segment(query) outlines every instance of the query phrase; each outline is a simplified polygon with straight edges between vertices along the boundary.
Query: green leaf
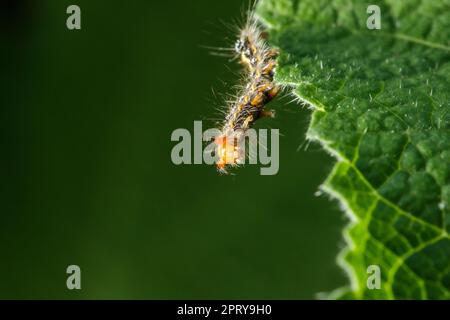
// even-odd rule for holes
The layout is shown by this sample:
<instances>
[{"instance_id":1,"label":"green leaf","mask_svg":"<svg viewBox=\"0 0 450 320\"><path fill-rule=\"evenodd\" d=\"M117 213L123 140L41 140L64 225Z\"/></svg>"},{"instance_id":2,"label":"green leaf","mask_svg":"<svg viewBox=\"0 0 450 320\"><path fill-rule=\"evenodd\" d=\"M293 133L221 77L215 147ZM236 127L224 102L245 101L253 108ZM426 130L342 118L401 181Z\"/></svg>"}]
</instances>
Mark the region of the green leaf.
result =
<instances>
[{"instance_id":1,"label":"green leaf","mask_svg":"<svg viewBox=\"0 0 450 320\"><path fill-rule=\"evenodd\" d=\"M369 30L366 23L369 16L367 12L368 3L358 0L262 0L257 8L258 15L269 27L271 44L281 49L276 78L277 82L291 87L298 100L314 108L307 138L316 141L337 158L337 164L323 186L324 190L340 201L351 222L344 232L347 246L338 257L338 263L349 273L350 285L331 294L330 298L383 299L450 299L450 25L450 0L370 1L381 8L381 30ZM379 265L381 272L381 289L368 289L367 283L369 275L367 269L371 265Z\"/></svg>"}]
</instances>

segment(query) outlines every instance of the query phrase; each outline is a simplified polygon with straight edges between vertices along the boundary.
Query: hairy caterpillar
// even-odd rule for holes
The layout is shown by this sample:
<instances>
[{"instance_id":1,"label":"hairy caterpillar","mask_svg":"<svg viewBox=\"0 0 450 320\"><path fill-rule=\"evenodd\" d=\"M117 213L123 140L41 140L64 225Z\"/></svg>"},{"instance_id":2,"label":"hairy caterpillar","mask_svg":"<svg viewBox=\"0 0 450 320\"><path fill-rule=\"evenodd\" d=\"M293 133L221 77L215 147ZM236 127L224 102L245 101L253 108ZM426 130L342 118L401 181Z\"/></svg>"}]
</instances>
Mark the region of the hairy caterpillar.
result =
<instances>
[{"instance_id":1,"label":"hairy caterpillar","mask_svg":"<svg viewBox=\"0 0 450 320\"><path fill-rule=\"evenodd\" d=\"M244 86L239 94L231 104L225 118L225 121L221 130L222 134L214 140L217 146L218 160L216 164L219 171L226 172L226 166L234 166L238 164L239 154L239 148L235 142L252 126L254 122L263 117L273 117L275 112L264 110L265 106L278 95L280 88L274 81L274 75L277 63L278 50L270 47L266 42L263 34L253 13L249 12L247 22L240 32L234 48L235 53L244 67L246 73Z\"/></svg>"}]
</instances>

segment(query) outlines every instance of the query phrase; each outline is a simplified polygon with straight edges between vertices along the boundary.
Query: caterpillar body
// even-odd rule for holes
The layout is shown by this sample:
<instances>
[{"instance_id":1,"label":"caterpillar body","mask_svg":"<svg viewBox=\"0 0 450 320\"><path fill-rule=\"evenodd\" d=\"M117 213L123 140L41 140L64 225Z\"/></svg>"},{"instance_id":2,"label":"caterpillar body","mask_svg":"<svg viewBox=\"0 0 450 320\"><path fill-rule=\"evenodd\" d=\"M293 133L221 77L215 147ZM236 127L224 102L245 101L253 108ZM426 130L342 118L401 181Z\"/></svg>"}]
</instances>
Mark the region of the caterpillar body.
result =
<instances>
[{"instance_id":1,"label":"caterpillar body","mask_svg":"<svg viewBox=\"0 0 450 320\"><path fill-rule=\"evenodd\" d=\"M278 50L272 48L266 43L265 38L254 15L250 13L246 24L241 30L235 45L234 50L244 68L246 73L245 82L241 91L232 103L226 115L224 123L221 131L222 133L215 141L217 146L218 158L216 165L219 171L227 173L227 166L234 166L238 165L239 151L234 139L240 139L239 135L243 135L257 120L263 117L273 117L275 112L265 110L265 106L278 95L280 88L274 81L274 76L277 64ZM233 141L229 141L229 136L234 136Z\"/></svg>"}]
</instances>

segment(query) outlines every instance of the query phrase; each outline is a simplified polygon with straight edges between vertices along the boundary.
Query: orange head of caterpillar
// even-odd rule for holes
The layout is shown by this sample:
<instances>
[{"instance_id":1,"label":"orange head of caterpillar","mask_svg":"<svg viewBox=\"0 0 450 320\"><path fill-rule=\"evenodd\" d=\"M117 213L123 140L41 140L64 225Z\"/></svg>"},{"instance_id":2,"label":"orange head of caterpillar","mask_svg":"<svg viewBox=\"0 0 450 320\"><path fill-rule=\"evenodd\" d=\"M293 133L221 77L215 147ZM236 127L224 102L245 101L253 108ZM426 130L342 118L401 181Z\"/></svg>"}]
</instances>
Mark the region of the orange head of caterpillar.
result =
<instances>
[{"instance_id":1,"label":"orange head of caterpillar","mask_svg":"<svg viewBox=\"0 0 450 320\"><path fill-rule=\"evenodd\" d=\"M214 141L217 147L217 155L218 161L217 159L216 165L217 169L222 172L226 172L226 166L234 166L238 165L241 161L241 156L239 151L239 147L235 137L229 137L224 134L216 137Z\"/></svg>"}]
</instances>

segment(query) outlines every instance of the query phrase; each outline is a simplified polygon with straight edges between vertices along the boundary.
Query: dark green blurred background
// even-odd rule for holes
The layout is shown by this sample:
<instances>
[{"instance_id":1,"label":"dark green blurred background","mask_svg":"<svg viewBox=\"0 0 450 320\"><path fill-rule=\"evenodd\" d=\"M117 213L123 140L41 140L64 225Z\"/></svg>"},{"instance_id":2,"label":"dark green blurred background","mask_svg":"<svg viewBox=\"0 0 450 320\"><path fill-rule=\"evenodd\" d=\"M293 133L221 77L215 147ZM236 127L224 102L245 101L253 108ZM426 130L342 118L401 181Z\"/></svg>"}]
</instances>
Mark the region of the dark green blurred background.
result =
<instances>
[{"instance_id":1,"label":"dark green blurred background","mask_svg":"<svg viewBox=\"0 0 450 320\"><path fill-rule=\"evenodd\" d=\"M314 298L316 293L333 289L346 282L342 271L336 266L335 257L342 242L340 232L345 222L335 203L313 195L332 167L332 159L317 147L301 148L310 112L283 100L276 101L277 119L260 121L259 127L281 128L280 171L277 176L259 176L259 167L249 166L238 170L234 176L221 176L210 166L174 166L170 158L172 131L177 128L193 128L193 120L216 118L221 99L214 97L211 88L223 93L236 79L234 63L209 54L201 45L221 46L230 44L234 35L223 24L239 18L247 1L230 0L160 1L136 1L76 0L30 1L8 0L1 3L1 133L0 298L22 298L105 299L110 298L167 299L178 298L218 299L287 299ZM82 272L82 291L69 291L66 287L66 267L71 264L80 265ZM66 7L71 4L80 5L82 13L82 31L69 31L66 27Z\"/></svg>"}]
</instances>

